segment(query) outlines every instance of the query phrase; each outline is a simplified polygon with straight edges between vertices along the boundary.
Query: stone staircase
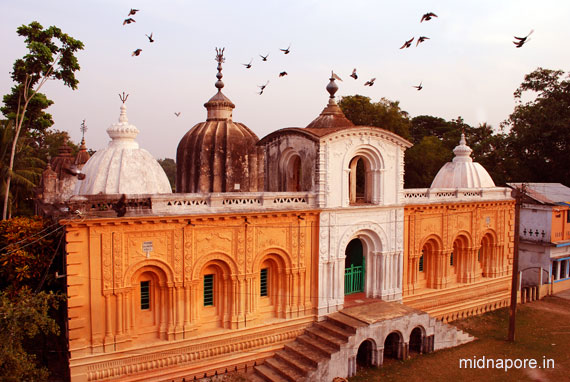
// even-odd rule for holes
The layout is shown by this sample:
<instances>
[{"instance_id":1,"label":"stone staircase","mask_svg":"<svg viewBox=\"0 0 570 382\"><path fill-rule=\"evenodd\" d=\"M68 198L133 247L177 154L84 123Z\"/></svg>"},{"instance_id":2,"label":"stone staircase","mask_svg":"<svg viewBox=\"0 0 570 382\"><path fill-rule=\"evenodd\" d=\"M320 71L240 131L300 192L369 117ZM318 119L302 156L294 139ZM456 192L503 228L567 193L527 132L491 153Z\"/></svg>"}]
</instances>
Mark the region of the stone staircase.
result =
<instances>
[{"instance_id":1,"label":"stone staircase","mask_svg":"<svg viewBox=\"0 0 570 382\"><path fill-rule=\"evenodd\" d=\"M403 304L427 312L432 316L445 322L449 322L459 319L480 314L507 306L510 300L510 276L502 277L478 283L480 285L469 284L468 287L460 284L454 287L448 288L444 290L429 290L416 294L403 297Z\"/></svg>"},{"instance_id":2,"label":"stone staircase","mask_svg":"<svg viewBox=\"0 0 570 382\"><path fill-rule=\"evenodd\" d=\"M443 322L439 320L435 320L435 335L439 340L435 342L434 351L461 345L472 341L476 339L475 337L453 326Z\"/></svg>"},{"instance_id":3,"label":"stone staircase","mask_svg":"<svg viewBox=\"0 0 570 382\"><path fill-rule=\"evenodd\" d=\"M333 354L339 352L342 345L346 344L356 332L357 328L367 325L341 313L334 313L326 317L325 321L317 322L305 330L304 334L300 336L294 341L285 345L283 349L275 353L273 357L266 359L264 363L254 367L254 372L250 379L255 382L300 382L314 380L310 378L316 371L321 363L328 362Z\"/></svg>"}]
</instances>

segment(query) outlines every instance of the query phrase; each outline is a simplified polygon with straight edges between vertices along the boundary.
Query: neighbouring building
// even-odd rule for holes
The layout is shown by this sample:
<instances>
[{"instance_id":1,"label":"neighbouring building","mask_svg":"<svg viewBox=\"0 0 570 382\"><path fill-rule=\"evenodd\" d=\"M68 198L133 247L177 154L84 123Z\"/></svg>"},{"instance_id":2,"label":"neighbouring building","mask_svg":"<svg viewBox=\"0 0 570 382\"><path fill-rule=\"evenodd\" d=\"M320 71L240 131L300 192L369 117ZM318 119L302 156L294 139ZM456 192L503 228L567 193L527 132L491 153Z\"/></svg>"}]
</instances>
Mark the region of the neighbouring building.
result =
<instances>
[{"instance_id":1,"label":"neighbouring building","mask_svg":"<svg viewBox=\"0 0 570 382\"><path fill-rule=\"evenodd\" d=\"M508 183L510 187L524 191L520 216L519 241L519 270L522 274L522 286L536 286L553 282L552 288L554 292L570 288L570 188L558 183Z\"/></svg>"}]
</instances>

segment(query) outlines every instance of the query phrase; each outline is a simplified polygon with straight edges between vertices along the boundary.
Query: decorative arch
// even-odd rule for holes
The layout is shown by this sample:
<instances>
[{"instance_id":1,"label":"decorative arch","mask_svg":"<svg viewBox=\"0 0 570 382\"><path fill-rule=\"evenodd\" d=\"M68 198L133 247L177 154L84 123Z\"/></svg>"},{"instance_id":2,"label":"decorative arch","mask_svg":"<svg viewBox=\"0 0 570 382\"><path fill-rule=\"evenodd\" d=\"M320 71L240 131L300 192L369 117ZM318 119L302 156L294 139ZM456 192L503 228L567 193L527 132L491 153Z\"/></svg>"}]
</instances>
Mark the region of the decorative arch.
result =
<instances>
[{"instance_id":1,"label":"decorative arch","mask_svg":"<svg viewBox=\"0 0 570 382\"><path fill-rule=\"evenodd\" d=\"M378 362L378 347L375 340L372 338L365 338L360 344L357 349L356 360L357 365L357 369L370 367L377 366Z\"/></svg>"},{"instance_id":2,"label":"decorative arch","mask_svg":"<svg viewBox=\"0 0 570 382\"><path fill-rule=\"evenodd\" d=\"M425 342L426 332L424 326L418 325L411 330L408 339L409 349L410 353L416 353L421 354L425 347Z\"/></svg>"},{"instance_id":3,"label":"decorative arch","mask_svg":"<svg viewBox=\"0 0 570 382\"><path fill-rule=\"evenodd\" d=\"M275 248L270 248L259 253L254 260L253 265L253 271L254 277L252 291L254 298L255 310L259 311L263 319L274 317L285 317L287 310L287 306L294 287L290 281L292 261L288 253L281 249Z\"/></svg>"},{"instance_id":4,"label":"decorative arch","mask_svg":"<svg viewBox=\"0 0 570 382\"><path fill-rule=\"evenodd\" d=\"M507 267L506 255L504 247L498 243L496 232L492 229L486 229L481 236L480 246L477 252L477 257L478 263L481 269L481 276L486 277L497 277L506 273Z\"/></svg>"},{"instance_id":5,"label":"decorative arch","mask_svg":"<svg viewBox=\"0 0 570 382\"><path fill-rule=\"evenodd\" d=\"M384 345L383 358L403 359L403 352L402 350L404 342L402 333L397 330L391 332L385 337L384 341Z\"/></svg>"},{"instance_id":6,"label":"decorative arch","mask_svg":"<svg viewBox=\"0 0 570 382\"><path fill-rule=\"evenodd\" d=\"M174 281L174 273L171 267L166 263L161 260L157 259L143 259L131 265L127 270L123 279L123 287L131 287L135 273L139 272L143 268L149 267L154 268L161 271L164 276L164 281L166 285L173 285Z\"/></svg>"},{"instance_id":7,"label":"decorative arch","mask_svg":"<svg viewBox=\"0 0 570 382\"><path fill-rule=\"evenodd\" d=\"M386 234L381 226L374 222L369 221L367 222L363 222L351 225L342 235L339 244L337 256L339 258L344 258L344 250L350 241L355 238L359 238L369 245L377 251L381 251L383 248L388 248L388 239Z\"/></svg>"},{"instance_id":8,"label":"decorative arch","mask_svg":"<svg viewBox=\"0 0 570 382\"><path fill-rule=\"evenodd\" d=\"M229 269L229 273L234 275L238 273L238 267L234 259L228 255L222 252L214 252L209 254L199 257L196 262L192 272L192 279L195 280L199 279L201 272L205 265L207 263L214 260L217 260L226 264Z\"/></svg>"},{"instance_id":9,"label":"decorative arch","mask_svg":"<svg viewBox=\"0 0 570 382\"><path fill-rule=\"evenodd\" d=\"M228 262L228 256L219 253L206 256L202 258L203 260L198 262L194 272L199 271L198 275L198 291L195 303L200 307L199 312L199 320L204 328L215 328L220 327L227 328L231 327L232 311L234 297L236 290L236 283L232 276L237 270L233 261ZM232 272L232 264L235 266Z\"/></svg>"},{"instance_id":10,"label":"decorative arch","mask_svg":"<svg viewBox=\"0 0 570 382\"><path fill-rule=\"evenodd\" d=\"M257 254L253 261L251 268L252 273L259 272L261 262L263 261L265 257L270 255L279 257L283 262L283 268L292 268L292 262L291 257L288 252L281 248L275 247L271 247L265 249Z\"/></svg>"},{"instance_id":11,"label":"decorative arch","mask_svg":"<svg viewBox=\"0 0 570 382\"><path fill-rule=\"evenodd\" d=\"M452 243L452 247L449 256L449 262L451 278L460 283L467 283L475 280L476 270L476 265L474 257L474 252L472 246L472 241L470 233L466 231L460 231L455 236Z\"/></svg>"},{"instance_id":12,"label":"decorative arch","mask_svg":"<svg viewBox=\"0 0 570 382\"><path fill-rule=\"evenodd\" d=\"M294 192L303 191L305 188L303 182L303 172L302 159L300 153L291 147L284 150L279 159L279 183L281 191Z\"/></svg>"},{"instance_id":13,"label":"decorative arch","mask_svg":"<svg viewBox=\"0 0 570 382\"><path fill-rule=\"evenodd\" d=\"M382 192L381 188L384 183L382 177L384 167L384 161L381 153L376 147L369 145L360 145L348 150L343 159L343 169L349 176L343 176L342 185L342 189L347 191L343 199L343 205L362 203L380 204L382 200ZM361 193L357 192L359 187L363 187ZM358 166L361 162L361 167Z\"/></svg>"},{"instance_id":14,"label":"decorative arch","mask_svg":"<svg viewBox=\"0 0 570 382\"><path fill-rule=\"evenodd\" d=\"M425 284L429 288L441 288L446 286L447 280L447 273L448 269L446 259L443 249L443 241L438 235L432 234L422 240L419 249L417 257L417 261L413 261L414 270L418 275L417 279L421 284ZM420 267L424 269L420 273Z\"/></svg>"}]
</instances>

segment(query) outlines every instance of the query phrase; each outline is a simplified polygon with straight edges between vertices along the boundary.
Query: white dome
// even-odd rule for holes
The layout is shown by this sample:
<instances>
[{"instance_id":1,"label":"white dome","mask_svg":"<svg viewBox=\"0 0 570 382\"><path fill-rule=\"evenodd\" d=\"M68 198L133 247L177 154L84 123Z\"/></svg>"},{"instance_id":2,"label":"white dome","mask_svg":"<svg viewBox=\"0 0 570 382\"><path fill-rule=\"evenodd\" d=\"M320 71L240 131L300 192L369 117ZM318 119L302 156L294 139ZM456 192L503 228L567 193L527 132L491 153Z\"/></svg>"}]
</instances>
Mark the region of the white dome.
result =
<instances>
[{"instance_id":1,"label":"white dome","mask_svg":"<svg viewBox=\"0 0 570 382\"><path fill-rule=\"evenodd\" d=\"M455 155L452 162L448 162L439 170L432 183L430 188L482 188L495 187L493 180L484 167L478 163L474 162L470 156L472 150L467 144L463 132L460 141L453 151Z\"/></svg>"},{"instance_id":2,"label":"white dome","mask_svg":"<svg viewBox=\"0 0 570 382\"><path fill-rule=\"evenodd\" d=\"M82 170L86 177L76 183L74 194L79 195L106 194L146 194L171 193L172 189L165 173L161 166L149 152L140 148L135 139L139 132L135 126L128 123L126 112L126 107L123 103L121 107L121 112L118 123L113 124L107 131L111 139L107 148L98 151L87 161Z\"/></svg>"}]
</instances>

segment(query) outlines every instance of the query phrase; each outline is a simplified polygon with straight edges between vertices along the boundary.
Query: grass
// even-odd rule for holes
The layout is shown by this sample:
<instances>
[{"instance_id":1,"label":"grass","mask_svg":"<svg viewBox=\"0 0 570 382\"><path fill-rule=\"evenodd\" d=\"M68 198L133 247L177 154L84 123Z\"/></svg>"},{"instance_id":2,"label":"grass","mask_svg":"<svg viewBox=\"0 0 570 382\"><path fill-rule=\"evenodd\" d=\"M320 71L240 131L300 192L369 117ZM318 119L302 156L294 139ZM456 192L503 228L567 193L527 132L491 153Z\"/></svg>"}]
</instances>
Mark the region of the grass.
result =
<instances>
[{"instance_id":1,"label":"grass","mask_svg":"<svg viewBox=\"0 0 570 382\"><path fill-rule=\"evenodd\" d=\"M502 309L479 316L453 322L452 324L473 335L479 339L465 345L415 357L405 361L392 360L380 368L364 369L348 380L352 382L369 381L411 382L418 381L549 381L556 382L570 380L570 350L568 346L570 342L570 301L556 297L547 297L542 300L519 306L516 318L515 342L506 342L508 327L508 309ZM535 359L540 368L543 364L543 359L554 361L554 367L537 369L526 368L507 370L494 368L459 368L459 359L479 359L483 356L487 359Z\"/></svg>"}]
</instances>

